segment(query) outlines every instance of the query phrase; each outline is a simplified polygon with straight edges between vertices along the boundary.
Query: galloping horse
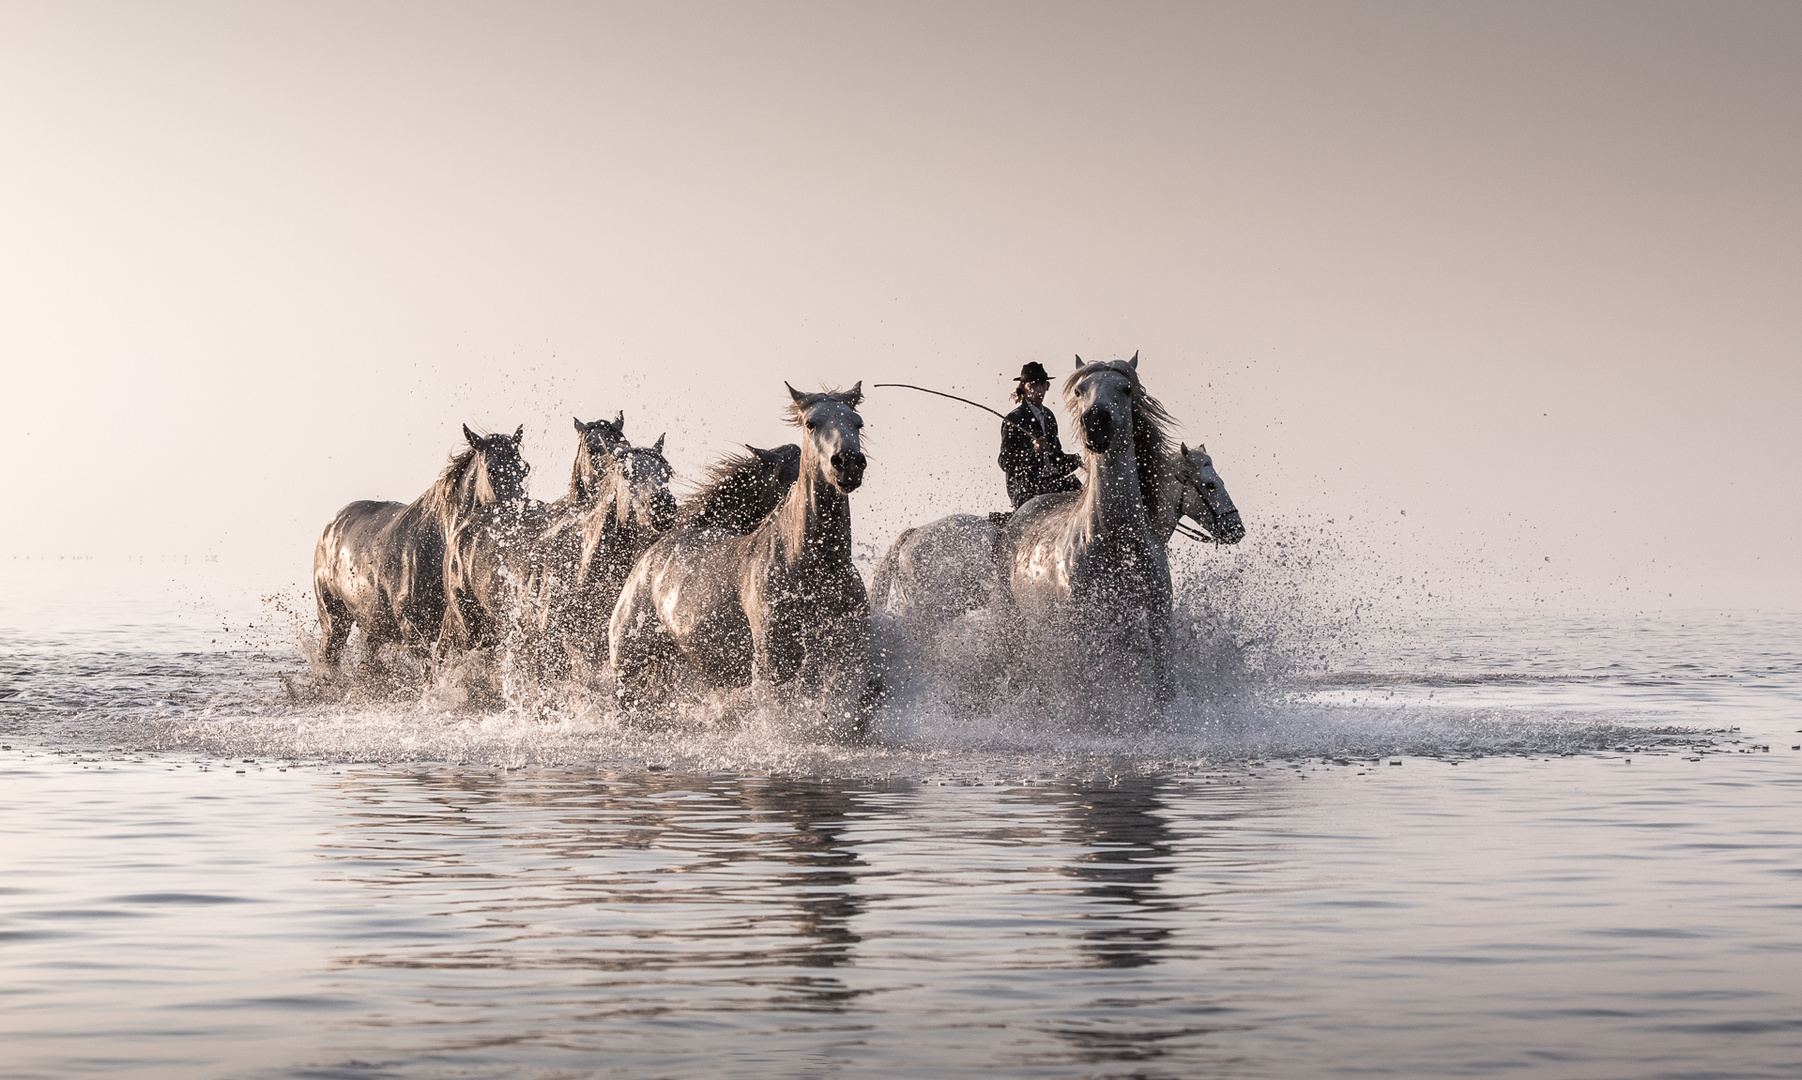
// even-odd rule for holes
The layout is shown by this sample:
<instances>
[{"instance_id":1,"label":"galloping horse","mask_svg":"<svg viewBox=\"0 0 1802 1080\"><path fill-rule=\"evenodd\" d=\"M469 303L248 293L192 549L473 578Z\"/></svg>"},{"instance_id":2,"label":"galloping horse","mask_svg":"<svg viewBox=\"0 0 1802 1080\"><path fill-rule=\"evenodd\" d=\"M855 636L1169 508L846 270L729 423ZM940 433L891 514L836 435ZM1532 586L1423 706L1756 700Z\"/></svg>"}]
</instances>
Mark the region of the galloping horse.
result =
<instances>
[{"instance_id":1,"label":"galloping horse","mask_svg":"<svg viewBox=\"0 0 1802 1080\"><path fill-rule=\"evenodd\" d=\"M586 503L557 515L532 543L536 579L530 592L536 615L534 633L540 657L552 670L559 670L575 654L597 664L607 656L607 625L620 592L639 555L675 522L677 507L670 490L671 468L663 454L663 435L650 447L633 447L622 438L616 444Z\"/></svg>"},{"instance_id":2,"label":"galloping horse","mask_svg":"<svg viewBox=\"0 0 1802 1080\"><path fill-rule=\"evenodd\" d=\"M463 426L468 447L453 458L434 485L412 503L356 501L343 508L325 528L315 550L314 587L324 639L323 660L337 664L353 625L362 627L366 640L365 665L374 666L380 645L394 643L415 657L428 657L440 635L446 605L443 567L448 539L464 520L481 508L523 498L528 467L518 454L524 427L513 435L480 436Z\"/></svg>"},{"instance_id":3,"label":"galloping horse","mask_svg":"<svg viewBox=\"0 0 1802 1080\"><path fill-rule=\"evenodd\" d=\"M604 655L604 628L619 588L637 555L673 518L674 502L669 492L670 469L662 454L663 437L652 448L633 448L623 435L623 412L613 421L575 422L578 445L568 493L552 504L500 503L469 515L450 538L445 563L447 610L441 642L447 650L490 648L512 629L522 632L516 640L550 673L566 674L572 645L596 658ZM602 636L599 650L584 644L584 637Z\"/></svg>"},{"instance_id":4,"label":"galloping horse","mask_svg":"<svg viewBox=\"0 0 1802 1080\"><path fill-rule=\"evenodd\" d=\"M986 516L956 513L901 532L877 567L871 591L873 607L902 618L932 626L986 605L994 596L998 578L993 553L998 526ZM1204 446L1192 449L1182 444L1165 469L1159 472L1160 490L1151 522L1154 533L1167 545L1184 517L1199 525L1202 538L1217 544L1237 544L1245 535L1244 524ZM1055 497L1069 501L1076 493L1061 493Z\"/></svg>"},{"instance_id":5,"label":"galloping horse","mask_svg":"<svg viewBox=\"0 0 1802 1080\"><path fill-rule=\"evenodd\" d=\"M870 685L868 593L852 561L849 494L860 486L867 461L860 447L861 382L849 391L803 394L791 388L790 420L804 430L796 480L775 508L752 532L740 534L719 525L678 528L658 540L639 558L612 614L609 664L627 701L647 693L659 668L685 667L712 687L795 685L805 692L849 690L866 706Z\"/></svg>"},{"instance_id":6,"label":"galloping horse","mask_svg":"<svg viewBox=\"0 0 1802 1080\"><path fill-rule=\"evenodd\" d=\"M1087 643L1092 654L1107 657L1111 667L1145 665L1161 688L1167 667L1173 591L1164 540L1152 523L1171 511L1166 492L1173 457L1167 443L1168 413L1141 387L1137 354L1129 361L1078 363L1062 387L1068 409L1078 418L1084 452L1084 482L1081 491L1041 497L1024 504L1002 528L996 540L1000 600L1017 610L1029 631L1035 625Z\"/></svg>"}]
</instances>

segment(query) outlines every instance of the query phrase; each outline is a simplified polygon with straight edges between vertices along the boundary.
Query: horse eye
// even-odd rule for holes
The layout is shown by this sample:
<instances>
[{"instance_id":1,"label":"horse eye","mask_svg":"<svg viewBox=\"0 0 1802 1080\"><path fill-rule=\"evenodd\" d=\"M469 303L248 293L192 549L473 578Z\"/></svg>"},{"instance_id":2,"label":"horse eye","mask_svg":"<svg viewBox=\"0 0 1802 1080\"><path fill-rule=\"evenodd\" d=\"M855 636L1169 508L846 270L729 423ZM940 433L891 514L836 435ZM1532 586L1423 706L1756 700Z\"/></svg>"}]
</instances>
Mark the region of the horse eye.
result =
<instances>
[{"instance_id":1,"label":"horse eye","mask_svg":"<svg viewBox=\"0 0 1802 1080\"><path fill-rule=\"evenodd\" d=\"M1217 486L1213 481L1204 481L1203 485L1207 491L1212 491L1216 490Z\"/></svg>"},{"instance_id":2,"label":"horse eye","mask_svg":"<svg viewBox=\"0 0 1802 1080\"><path fill-rule=\"evenodd\" d=\"M816 422L808 421L805 426L807 430L815 430L817 426Z\"/></svg>"}]
</instances>

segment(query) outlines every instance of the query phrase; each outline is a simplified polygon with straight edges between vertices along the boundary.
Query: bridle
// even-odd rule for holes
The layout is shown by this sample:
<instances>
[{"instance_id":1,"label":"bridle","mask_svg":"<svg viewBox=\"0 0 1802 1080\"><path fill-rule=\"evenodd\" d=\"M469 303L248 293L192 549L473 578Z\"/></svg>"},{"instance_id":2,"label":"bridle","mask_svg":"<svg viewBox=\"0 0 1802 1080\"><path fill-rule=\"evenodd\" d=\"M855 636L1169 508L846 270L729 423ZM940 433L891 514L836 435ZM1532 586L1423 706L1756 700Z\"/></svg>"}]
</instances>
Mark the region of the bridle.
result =
<instances>
[{"instance_id":1,"label":"bridle","mask_svg":"<svg viewBox=\"0 0 1802 1080\"><path fill-rule=\"evenodd\" d=\"M1205 530L1184 524L1179 516L1175 526L1175 531L1193 540L1200 542L1220 545L1221 541ZM1196 489L1199 496L1199 483L1184 485Z\"/></svg>"},{"instance_id":2,"label":"bridle","mask_svg":"<svg viewBox=\"0 0 1802 1080\"><path fill-rule=\"evenodd\" d=\"M1210 543L1218 545L1220 541L1201 529L1195 528L1178 521L1175 526L1175 531L1193 540L1200 542Z\"/></svg>"}]
</instances>

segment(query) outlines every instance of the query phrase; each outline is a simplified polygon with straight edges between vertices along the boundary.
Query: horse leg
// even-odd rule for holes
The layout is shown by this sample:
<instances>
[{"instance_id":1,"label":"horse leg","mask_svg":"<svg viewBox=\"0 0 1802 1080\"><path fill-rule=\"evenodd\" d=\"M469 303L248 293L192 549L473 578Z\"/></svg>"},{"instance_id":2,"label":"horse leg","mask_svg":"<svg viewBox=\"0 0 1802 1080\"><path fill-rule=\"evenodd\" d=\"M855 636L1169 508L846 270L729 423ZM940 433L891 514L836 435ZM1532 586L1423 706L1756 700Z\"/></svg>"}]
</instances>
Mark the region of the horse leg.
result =
<instances>
[{"instance_id":1,"label":"horse leg","mask_svg":"<svg viewBox=\"0 0 1802 1080\"><path fill-rule=\"evenodd\" d=\"M615 619L612 625L607 656L607 671L614 677L616 701L623 706L638 704L652 696L654 673L671 663L677 652L676 644L654 611L646 606L634 611L630 619Z\"/></svg>"},{"instance_id":2,"label":"horse leg","mask_svg":"<svg viewBox=\"0 0 1802 1080\"><path fill-rule=\"evenodd\" d=\"M573 669L574 648L562 620L555 577L535 568L534 576L527 585L514 589L510 603L511 618L522 638L524 656L540 679L556 680L569 678ZM603 651L598 660L604 664L607 655Z\"/></svg>"},{"instance_id":3,"label":"horse leg","mask_svg":"<svg viewBox=\"0 0 1802 1080\"><path fill-rule=\"evenodd\" d=\"M754 688L773 687L777 680L775 674L768 622L770 613L764 612L750 620L751 643L750 686Z\"/></svg>"},{"instance_id":4,"label":"horse leg","mask_svg":"<svg viewBox=\"0 0 1802 1080\"><path fill-rule=\"evenodd\" d=\"M394 639L378 631L372 633L370 627L365 625L362 646L363 654L357 667L357 678L367 684L374 684L386 675L386 668L381 659L381 648Z\"/></svg>"},{"instance_id":5,"label":"horse leg","mask_svg":"<svg viewBox=\"0 0 1802 1080\"><path fill-rule=\"evenodd\" d=\"M847 740L854 744L866 742L878 706L886 691L884 684L876 668L869 615L866 611L856 610L846 615L842 667L847 688L856 698L845 733Z\"/></svg>"},{"instance_id":6,"label":"horse leg","mask_svg":"<svg viewBox=\"0 0 1802 1080\"><path fill-rule=\"evenodd\" d=\"M412 633L413 627L392 604L383 604L360 624L363 632L363 654L358 670L358 679L371 686L386 684L392 689L393 677L382 657L383 646L393 645L412 655L428 655L436 636L435 632L422 649Z\"/></svg>"},{"instance_id":7,"label":"horse leg","mask_svg":"<svg viewBox=\"0 0 1802 1080\"><path fill-rule=\"evenodd\" d=\"M575 648L559 635L533 635L526 646L526 654L541 679L555 681L570 679L575 667ZM593 668L593 657L585 657Z\"/></svg>"},{"instance_id":8,"label":"horse leg","mask_svg":"<svg viewBox=\"0 0 1802 1080\"><path fill-rule=\"evenodd\" d=\"M338 664L352 628L353 622L349 609L339 597L324 583L316 581L315 588L319 620L323 636L322 659L329 668L335 668Z\"/></svg>"},{"instance_id":9,"label":"horse leg","mask_svg":"<svg viewBox=\"0 0 1802 1080\"><path fill-rule=\"evenodd\" d=\"M1171 672L1171 652L1172 620L1169 610L1154 611L1150 615L1149 637L1151 669L1154 698L1160 709L1170 701L1173 695Z\"/></svg>"}]
</instances>

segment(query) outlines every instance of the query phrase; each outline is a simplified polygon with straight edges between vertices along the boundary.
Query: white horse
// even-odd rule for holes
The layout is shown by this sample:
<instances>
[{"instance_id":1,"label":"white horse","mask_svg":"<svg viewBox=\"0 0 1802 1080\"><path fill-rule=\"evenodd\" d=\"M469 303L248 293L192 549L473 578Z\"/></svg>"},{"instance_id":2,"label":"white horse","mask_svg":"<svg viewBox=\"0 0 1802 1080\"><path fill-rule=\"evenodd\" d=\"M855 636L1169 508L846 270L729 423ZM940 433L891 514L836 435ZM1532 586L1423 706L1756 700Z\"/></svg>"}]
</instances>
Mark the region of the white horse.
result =
<instances>
[{"instance_id":1,"label":"white horse","mask_svg":"<svg viewBox=\"0 0 1802 1080\"><path fill-rule=\"evenodd\" d=\"M852 562L850 494L861 485L866 462L860 442L861 383L846 392L803 394L791 388L790 421L803 429L798 478L773 511L748 535L717 527L679 527L658 540L638 559L614 609L609 631L609 666L624 701L656 695L679 669L689 672L711 687L789 686L811 694L833 689L851 693L866 710L870 703L869 608L864 584Z\"/></svg>"},{"instance_id":2,"label":"white horse","mask_svg":"<svg viewBox=\"0 0 1802 1080\"><path fill-rule=\"evenodd\" d=\"M1141 386L1136 355L1129 361L1079 363L1063 386L1066 405L1079 422L1084 455L1084 482L1081 491L1032 499L1013 514L997 535L998 602L1015 610L1028 647L1039 638L1082 642L1086 655L1121 678L1139 667L1161 691L1168 664L1172 587L1164 541L1151 524L1163 511L1165 483L1172 456L1167 444L1168 413Z\"/></svg>"},{"instance_id":3,"label":"white horse","mask_svg":"<svg viewBox=\"0 0 1802 1080\"><path fill-rule=\"evenodd\" d=\"M988 516L956 513L901 532L877 567L871 591L873 607L914 625L934 626L990 604L998 582L993 556L999 526ZM1236 544L1246 535L1241 517L1205 448L1181 445L1165 469L1157 473L1160 489L1151 518L1152 530L1167 545L1186 517L1200 529L1185 529L1186 534L1216 544ZM1061 493L1043 497L1071 501L1076 493Z\"/></svg>"}]
</instances>

